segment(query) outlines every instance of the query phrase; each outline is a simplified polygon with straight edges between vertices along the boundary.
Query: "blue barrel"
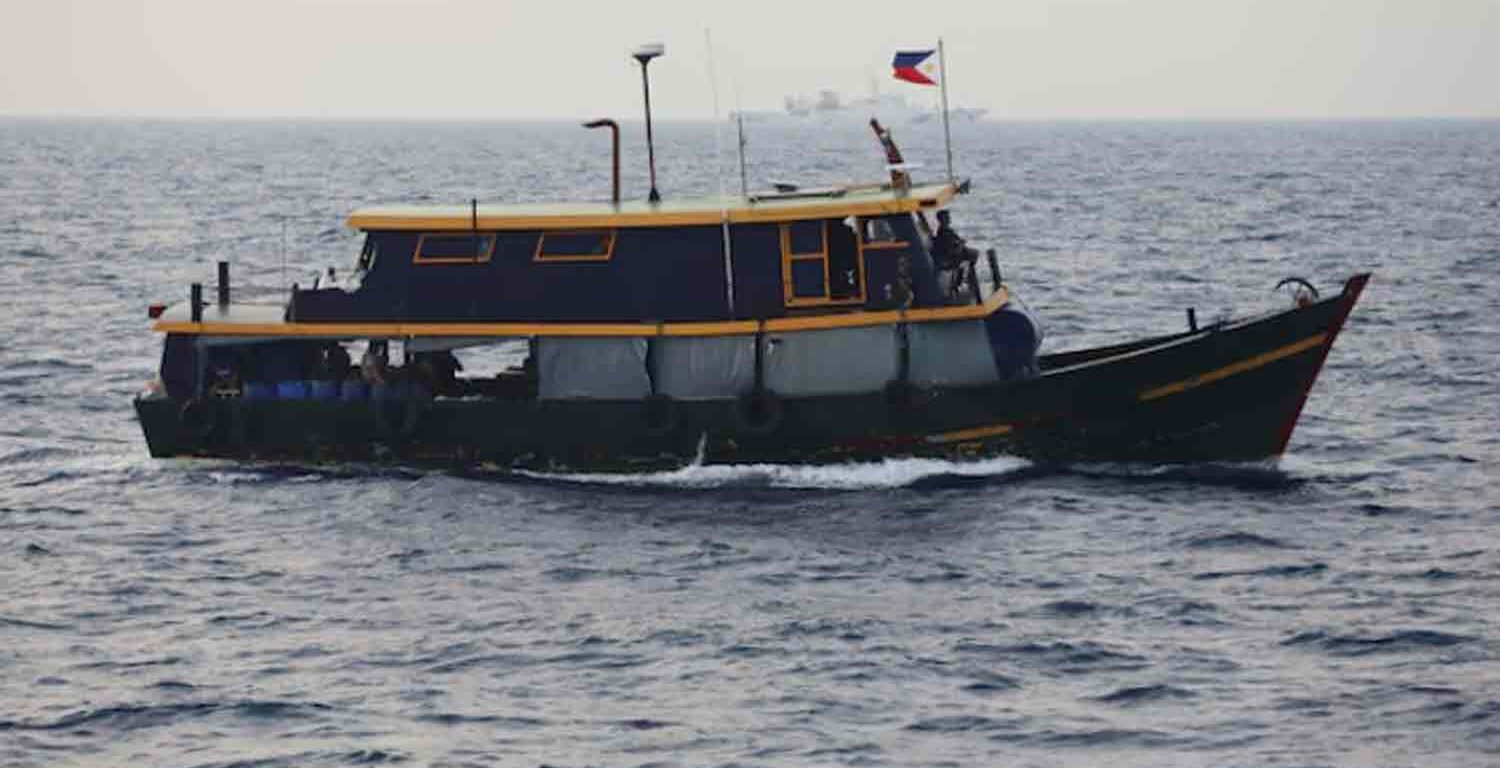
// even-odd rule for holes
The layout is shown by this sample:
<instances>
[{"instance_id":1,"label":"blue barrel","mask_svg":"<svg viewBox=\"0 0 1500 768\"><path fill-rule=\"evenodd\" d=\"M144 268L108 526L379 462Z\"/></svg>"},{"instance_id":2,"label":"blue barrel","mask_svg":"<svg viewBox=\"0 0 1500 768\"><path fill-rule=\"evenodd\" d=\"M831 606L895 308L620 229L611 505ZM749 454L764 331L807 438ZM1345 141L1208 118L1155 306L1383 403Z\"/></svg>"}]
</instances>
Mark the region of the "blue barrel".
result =
<instances>
[{"instance_id":1,"label":"blue barrel","mask_svg":"<svg viewBox=\"0 0 1500 768\"><path fill-rule=\"evenodd\" d=\"M338 400L340 393L340 382L329 380L313 380L308 383L309 393L309 397L314 400L327 401Z\"/></svg>"},{"instance_id":2,"label":"blue barrel","mask_svg":"<svg viewBox=\"0 0 1500 768\"><path fill-rule=\"evenodd\" d=\"M279 399L296 400L306 399L308 393L307 390L306 382L302 380L284 380L276 382L276 395Z\"/></svg>"},{"instance_id":3,"label":"blue barrel","mask_svg":"<svg viewBox=\"0 0 1500 768\"><path fill-rule=\"evenodd\" d=\"M251 401L271 400L276 398L276 388L272 383L263 381L246 381L242 388L242 398Z\"/></svg>"},{"instance_id":4,"label":"blue barrel","mask_svg":"<svg viewBox=\"0 0 1500 768\"><path fill-rule=\"evenodd\" d=\"M347 402L354 401L363 401L368 395L368 386L362 379L352 378L343 381L340 386L340 399Z\"/></svg>"}]
</instances>

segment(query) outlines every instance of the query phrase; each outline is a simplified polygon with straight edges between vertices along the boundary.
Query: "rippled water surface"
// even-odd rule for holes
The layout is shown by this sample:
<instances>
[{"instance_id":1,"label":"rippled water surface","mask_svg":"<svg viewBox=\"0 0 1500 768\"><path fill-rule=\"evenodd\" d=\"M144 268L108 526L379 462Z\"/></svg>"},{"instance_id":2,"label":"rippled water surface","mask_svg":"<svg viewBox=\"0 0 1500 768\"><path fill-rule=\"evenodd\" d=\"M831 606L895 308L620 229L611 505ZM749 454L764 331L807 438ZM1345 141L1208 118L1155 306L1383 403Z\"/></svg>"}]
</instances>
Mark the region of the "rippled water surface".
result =
<instances>
[{"instance_id":1,"label":"rippled water surface","mask_svg":"<svg viewBox=\"0 0 1500 768\"><path fill-rule=\"evenodd\" d=\"M1288 454L1277 466L1044 468L1005 458L971 465L912 460L843 467L693 467L634 478L355 466L295 467L149 459L128 403L157 365L145 305L184 298L188 281L211 282L213 260L231 259L238 283L268 291L354 258L359 244L341 217L363 203L594 198L608 190L606 140L569 124L1 121L0 137L0 766L701 765L1245 765L1484 765L1500 763L1500 492L1493 490L1500 419L1500 122L971 124L954 126L960 168L976 181L954 216L971 241L998 249L1009 281L1045 322L1052 350L1177 330L1189 305L1204 319L1282 306L1271 285L1301 274L1330 291L1356 270L1376 273L1311 397ZM751 124L750 178L834 182L880 177L875 143L853 126ZM666 197L717 190L713 126L669 123L658 130L661 185ZM940 131L898 131L910 159L941 169ZM644 190L638 137L626 127L626 190Z\"/></svg>"}]
</instances>

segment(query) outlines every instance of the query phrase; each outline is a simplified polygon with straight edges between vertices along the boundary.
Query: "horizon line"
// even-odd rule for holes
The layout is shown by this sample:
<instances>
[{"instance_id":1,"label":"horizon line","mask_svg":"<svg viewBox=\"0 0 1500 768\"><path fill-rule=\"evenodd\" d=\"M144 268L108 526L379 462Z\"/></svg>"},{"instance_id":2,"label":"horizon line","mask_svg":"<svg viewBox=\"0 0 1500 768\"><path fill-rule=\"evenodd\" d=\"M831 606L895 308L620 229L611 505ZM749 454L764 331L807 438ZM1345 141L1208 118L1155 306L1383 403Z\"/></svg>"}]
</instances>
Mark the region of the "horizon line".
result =
<instances>
[{"instance_id":1,"label":"horizon line","mask_svg":"<svg viewBox=\"0 0 1500 768\"><path fill-rule=\"evenodd\" d=\"M596 118L585 116L438 116L384 115L315 115L281 114L276 115L152 114L0 112L0 119L39 120L189 122L331 122L450 123L551 123L584 121ZM1332 115L1287 115L1239 116L1188 115L1170 116L989 116L970 122L985 123L1152 122L1322 122L1475 121L1500 120L1500 114L1413 114L1391 115L1361 114ZM721 117L655 117L656 122L689 123L714 123L732 118L733 111ZM778 111L758 110L743 110L744 114L817 124L819 120L786 115ZM616 118L622 124L643 124L644 118Z\"/></svg>"}]
</instances>

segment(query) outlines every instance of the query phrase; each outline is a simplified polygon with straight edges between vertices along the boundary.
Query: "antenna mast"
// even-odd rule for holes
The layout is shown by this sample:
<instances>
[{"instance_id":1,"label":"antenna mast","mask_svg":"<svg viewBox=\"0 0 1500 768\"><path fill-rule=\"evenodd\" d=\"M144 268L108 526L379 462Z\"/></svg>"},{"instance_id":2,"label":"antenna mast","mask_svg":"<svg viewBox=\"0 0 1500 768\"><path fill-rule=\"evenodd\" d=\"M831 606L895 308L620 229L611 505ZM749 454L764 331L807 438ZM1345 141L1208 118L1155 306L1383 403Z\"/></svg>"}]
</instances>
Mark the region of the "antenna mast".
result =
<instances>
[{"instance_id":1,"label":"antenna mast","mask_svg":"<svg viewBox=\"0 0 1500 768\"><path fill-rule=\"evenodd\" d=\"M661 198L657 188L654 161L654 145L653 141L648 70L648 63L654 58L664 54L664 45L660 43L651 43L640 47L632 55L641 64L643 86L646 136L647 137L650 186L648 201L656 204Z\"/></svg>"},{"instance_id":2,"label":"antenna mast","mask_svg":"<svg viewBox=\"0 0 1500 768\"><path fill-rule=\"evenodd\" d=\"M722 118L720 112L719 89L710 29L704 28L708 70L712 91L715 146L715 167L721 211L721 221L724 255L725 280L727 305L731 318L734 314L734 284L732 246L728 208L728 203L725 192L722 144Z\"/></svg>"}]
</instances>

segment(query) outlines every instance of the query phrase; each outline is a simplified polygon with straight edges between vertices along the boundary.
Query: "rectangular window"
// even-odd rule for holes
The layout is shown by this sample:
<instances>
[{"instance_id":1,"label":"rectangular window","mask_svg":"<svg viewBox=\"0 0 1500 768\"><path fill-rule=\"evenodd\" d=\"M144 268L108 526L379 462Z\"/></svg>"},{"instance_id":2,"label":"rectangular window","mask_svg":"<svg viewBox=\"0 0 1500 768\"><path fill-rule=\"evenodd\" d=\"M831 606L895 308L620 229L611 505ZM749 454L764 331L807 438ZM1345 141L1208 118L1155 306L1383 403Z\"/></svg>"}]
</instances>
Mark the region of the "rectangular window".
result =
<instances>
[{"instance_id":1,"label":"rectangular window","mask_svg":"<svg viewBox=\"0 0 1500 768\"><path fill-rule=\"evenodd\" d=\"M845 222L816 220L793 222L780 225L781 238L784 303L789 307L821 305L837 305L858 304L864 302L864 270L856 231Z\"/></svg>"},{"instance_id":2,"label":"rectangular window","mask_svg":"<svg viewBox=\"0 0 1500 768\"><path fill-rule=\"evenodd\" d=\"M828 298L828 275L826 226L824 221L801 221L780 225L783 262L784 297L786 306L793 306L825 303Z\"/></svg>"},{"instance_id":3,"label":"rectangular window","mask_svg":"<svg viewBox=\"0 0 1500 768\"><path fill-rule=\"evenodd\" d=\"M540 236L533 261L560 262L605 261L611 260L616 238L615 230L546 231Z\"/></svg>"},{"instance_id":4,"label":"rectangular window","mask_svg":"<svg viewBox=\"0 0 1500 768\"><path fill-rule=\"evenodd\" d=\"M494 233L445 233L443 234L423 234L419 238L414 259L414 263L429 264L480 263L490 261L495 247L496 239Z\"/></svg>"}]
</instances>

